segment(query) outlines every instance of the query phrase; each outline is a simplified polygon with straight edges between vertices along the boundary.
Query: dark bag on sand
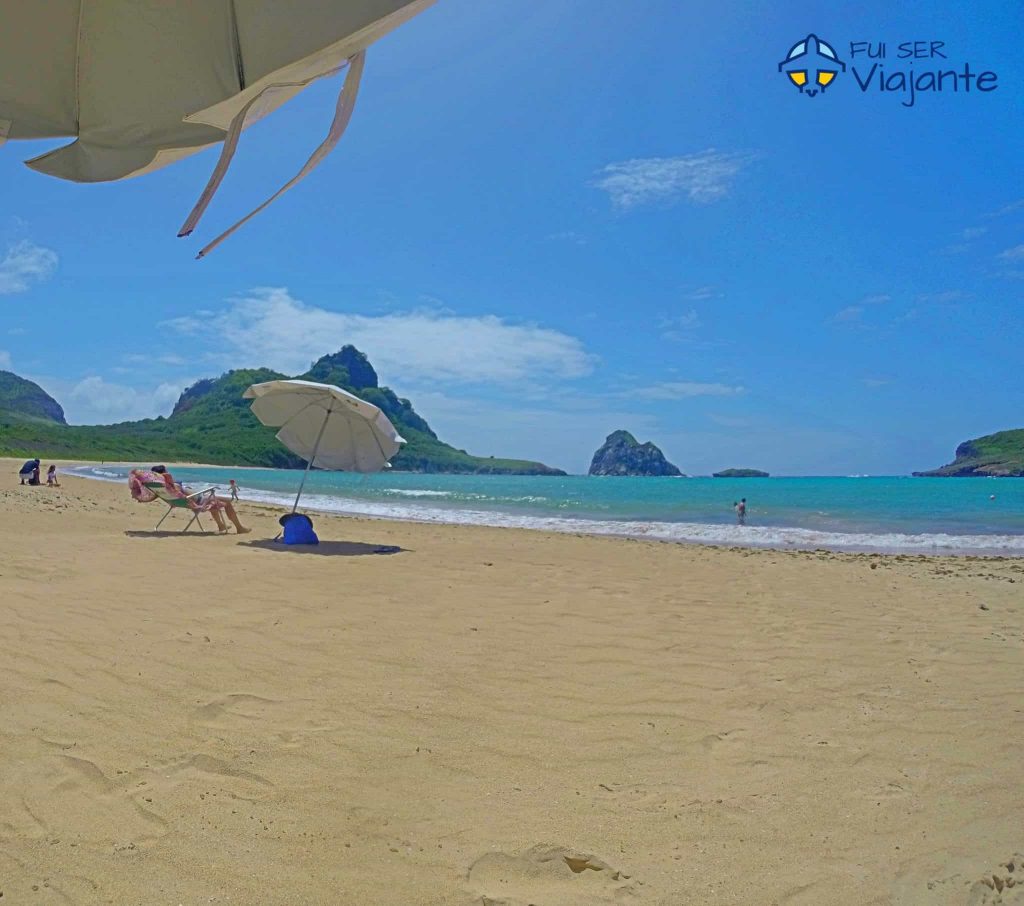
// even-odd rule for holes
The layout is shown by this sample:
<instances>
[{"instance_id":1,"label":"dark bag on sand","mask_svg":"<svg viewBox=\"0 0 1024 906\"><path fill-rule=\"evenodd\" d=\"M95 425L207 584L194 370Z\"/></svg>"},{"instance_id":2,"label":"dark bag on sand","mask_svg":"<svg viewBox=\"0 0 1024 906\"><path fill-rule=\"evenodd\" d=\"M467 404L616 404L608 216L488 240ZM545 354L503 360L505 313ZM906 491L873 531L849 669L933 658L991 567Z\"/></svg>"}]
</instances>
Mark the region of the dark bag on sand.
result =
<instances>
[{"instance_id":1,"label":"dark bag on sand","mask_svg":"<svg viewBox=\"0 0 1024 906\"><path fill-rule=\"evenodd\" d=\"M278 522L283 526L283 544L298 544L317 545L319 541L309 517L304 514L291 513L281 517Z\"/></svg>"}]
</instances>

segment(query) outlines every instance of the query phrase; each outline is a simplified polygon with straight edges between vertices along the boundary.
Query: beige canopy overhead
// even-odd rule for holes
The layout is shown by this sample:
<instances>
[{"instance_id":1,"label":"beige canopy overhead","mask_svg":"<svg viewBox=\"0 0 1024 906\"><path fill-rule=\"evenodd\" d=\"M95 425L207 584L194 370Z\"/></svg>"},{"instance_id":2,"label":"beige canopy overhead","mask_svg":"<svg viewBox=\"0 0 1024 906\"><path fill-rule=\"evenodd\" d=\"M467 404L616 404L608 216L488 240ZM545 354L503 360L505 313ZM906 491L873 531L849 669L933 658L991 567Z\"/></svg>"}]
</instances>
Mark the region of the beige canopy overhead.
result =
<instances>
[{"instance_id":1,"label":"beige canopy overhead","mask_svg":"<svg viewBox=\"0 0 1024 906\"><path fill-rule=\"evenodd\" d=\"M191 232L222 179L242 131L320 78L348 67L330 131L299 174L258 209L253 215L307 174L338 142L352 113L367 46L432 4L435 0L0 0L0 140L75 137L74 142L26 162L38 172L80 182L112 181L150 172L209 146L224 142L221 158L209 184L179 234ZM200 256L244 223L248 217L205 248Z\"/></svg>"}]
</instances>

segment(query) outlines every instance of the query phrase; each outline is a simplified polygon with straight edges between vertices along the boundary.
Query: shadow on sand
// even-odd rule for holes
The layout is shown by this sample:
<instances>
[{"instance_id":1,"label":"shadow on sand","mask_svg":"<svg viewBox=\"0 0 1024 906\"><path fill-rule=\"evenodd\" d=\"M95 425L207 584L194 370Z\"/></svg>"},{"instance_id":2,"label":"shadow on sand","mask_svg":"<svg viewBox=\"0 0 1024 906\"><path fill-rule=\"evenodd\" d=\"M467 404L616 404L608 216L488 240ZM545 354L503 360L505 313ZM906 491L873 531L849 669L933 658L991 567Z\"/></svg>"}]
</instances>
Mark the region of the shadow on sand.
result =
<instances>
[{"instance_id":1,"label":"shadow on sand","mask_svg":"<svg viewBox=\"0 0 1024 906\"><path fill-rule=\"evenodd\" d=\"M158 539L167 538L191 538L198 539L220 537L220 533L213 531L208 531L204 532L192 529L186 532L181 531L163 530L127 530L124 532L125 536L133 538L154 538Z\"/></svg>"},{"instance_id":2,"label":"shadow on sand","mask_svg":"<svg viewBox=\"0 0 1024 906\"><path fill-rule=\"evenodd\" d=\"M398 546L339 541L322 541L317 545L287 545L278 541L263 539L242 542L238 545L283 553L328 556L357 556L379 554L396 554L408 551Z\"/></svg>"}]
</instances>

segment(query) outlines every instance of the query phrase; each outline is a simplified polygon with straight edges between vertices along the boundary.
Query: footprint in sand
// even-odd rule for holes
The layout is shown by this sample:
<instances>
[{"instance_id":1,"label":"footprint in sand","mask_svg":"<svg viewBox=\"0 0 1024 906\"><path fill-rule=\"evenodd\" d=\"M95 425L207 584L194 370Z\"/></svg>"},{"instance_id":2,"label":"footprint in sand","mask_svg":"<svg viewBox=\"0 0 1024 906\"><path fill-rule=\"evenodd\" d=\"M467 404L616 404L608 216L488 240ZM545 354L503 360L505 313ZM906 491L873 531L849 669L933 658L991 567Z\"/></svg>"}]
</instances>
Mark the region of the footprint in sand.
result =
<instances>
[{"instance_id":1,"label":"footprint in sand","mask_svg":"<svg viewBox=\"0 0 1024 906\"><path fill-rule=\"evenodd\" d=\"M314 703L301 699L279 700L248 693L232 693L214 699L193 709L191 717L193 724L221 734L257 734L264 737L270 733L286 748L298 749L303 747L305 739L313 735L332 732L334 726L323 722L315 708L310 707L311 713L306 708Z\"/></svg>"},{"instance_id":2,"label":"footprint in sand","mask_svg":"<svg viewBox=\"0 0 1024 906\"><path fill-rule=\"evenodd\" d=\"M967 857L955 858L946 864L946 870L939 876L932 875L926 882L920 875L909 878L910 886L904 888L897 895L894 902L916 906L923 903L945 906L1024 906L1024 854L1019 852L978 877L976 866L973 871L967 867Z\"/></svg>"},{"instance_id":3,"label":"footprint in sand","mask_svg":"<svg viewBox=\"0 0 1024 906\"><path fill-rule=\"evenodd\" d=\"M636 883L630 876L614 868L595 856L562 847L539 844L518 855L501 852L487 853L476 860L468 871L466 890L469 897L466 903L475 906L611 906L635 901Z\"/></svg>"},{"instance_id":4,"label":"footprint in sand","mask_svg":"<svg viewBox=\"0 0 1024 906\"><path fill-rule=\"evenodd\" d=\"M109 847L125 839L143 846L166 834L166 824L159 816L137 803L123 786L107 777L95 763L87 759L65 755L45 755L18 766L7 774L0 785L0 830L4 837L39 839L50 837Z\"/></svg>"},{"instance_id":5,"label":"footprint in sand","mask_svg":"<svg viewBox=\"0 0 1024 906\"><path fill-rule=\"evenodd\" d=\"M1000 864L996 870L975 882L970 889L965 906L1021 906L1024 902L1024 854L1015 853L1011 858Z\"/></svg>"},{"instance_id":6,"label":"footprint in sand","mask_svg":"<svg viewBox=\"0 0 1024 906\"><path fill-rule=\"evenodd\" d=\"M236 693L219 697L193 710L193 719L197 724L214 729L223 729L234 730L251 727L253 723L263 721L270 714L287 708L287 703L252 694Z\"/></svg>"}]
</instances>

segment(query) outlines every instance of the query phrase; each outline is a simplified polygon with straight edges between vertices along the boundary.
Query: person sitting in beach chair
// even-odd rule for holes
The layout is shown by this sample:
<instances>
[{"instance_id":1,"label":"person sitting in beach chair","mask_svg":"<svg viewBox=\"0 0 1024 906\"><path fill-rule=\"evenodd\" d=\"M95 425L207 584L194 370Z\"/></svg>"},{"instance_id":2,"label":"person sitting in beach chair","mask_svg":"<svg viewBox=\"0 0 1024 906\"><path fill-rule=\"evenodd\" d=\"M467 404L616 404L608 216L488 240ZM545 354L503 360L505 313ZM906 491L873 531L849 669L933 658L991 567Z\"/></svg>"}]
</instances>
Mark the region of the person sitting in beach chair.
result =
<instances>
[{"instance_id":1,"label":"person sitting in beach chair","mask_svg":"<svg viewBox=\"0 0 1024 906\"><path fill-rule=\"evenodd\" d=\"M186 493L182 485L176 482L163 465L147 470L134 469L129 474L129 485L133 498L138 502L149 502L159 499L169 506L153 530L158 530L163 521L174 509L186 509L193 515L182 531L187 531L194 522L205 532L199 516L208 512L217 524L220 533L229 531L223 517L225 513L235 527L237 534L249 533L250 529L242 525L232 504L216 496L214 486L192 493Z\"/></svg>"}]
</instances>

